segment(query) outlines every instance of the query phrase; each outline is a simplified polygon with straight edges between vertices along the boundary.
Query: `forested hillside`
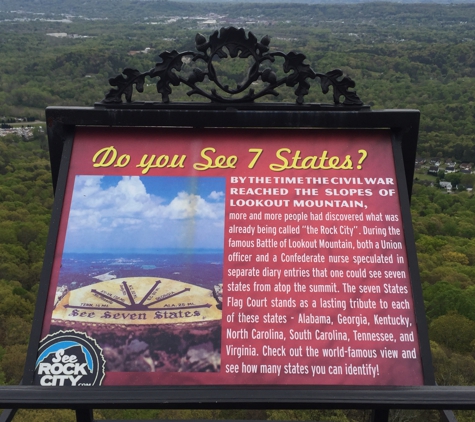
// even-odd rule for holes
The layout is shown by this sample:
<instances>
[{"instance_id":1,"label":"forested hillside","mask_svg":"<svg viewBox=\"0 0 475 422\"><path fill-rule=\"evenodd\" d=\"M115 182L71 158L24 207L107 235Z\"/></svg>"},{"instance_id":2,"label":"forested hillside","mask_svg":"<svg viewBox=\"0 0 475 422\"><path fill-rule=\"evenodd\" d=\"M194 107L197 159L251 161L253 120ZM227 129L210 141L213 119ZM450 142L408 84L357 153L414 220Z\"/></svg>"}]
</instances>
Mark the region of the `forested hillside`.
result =
<instances>
[{"instance_id":1,"label":"forested hillside","mask_svg":"<svg viewBox=\"0 0 475 422\"><path fill-rule=\"evenodd\" d=\"M90 106L101 100L110 87L107 81L128 66L144 71L153 67L161 52L168 49L193 50L195 33L200 32L208 37L214 29L232 25L253 31L259 39L268 33L274 50L303 52L313 69L319 72L340 68L356 82L356 91L363 101L374 109L407 108L421 109L422 117L418 155L427 161L417 170L412 201L412 212L437 382L442 385L475 385L475 195L469 188L475 184L475 174L459 172L462 161L475 167L475 5L368 3L354 5L234 4L182 3L165 1L74 1L68 0L20 1L0 0L0 124L6 127L21 118L44 120L44 107L54 105ZM53 199L46 138L40 124L29 138L12 134L0 137L0 329L0 384L17 384L21 378ZM364 421L368 414L353 411L323 412L212 411L199 413L144 411L140 415L146 418L161 417L265 418L275 420L303 419L345 421ZM73 420L72 413L62 411L50 416L43 412L18 414L18 421ZM393 412L393 421L438 420L434 413ZM233 82L241 80L239 64L223 62L216 66ZM143 94L133 93L136 100L161 100L151 79ZM331 102L331 96L322 94L314 86L305 102ZM436 176L427 174L430 158L438 158L442 163ZM100 411L95 418L131 417L136 414ZM171 101L200 101L177 90ZM441 178L455 185L451 194L437 185ZM459 421L475 421L475 412L460 412ZM448 162L454 162L458 173L446 174L442 171ZM296 101L290 90L274 101Z\"/></svg>"}]
</instances>

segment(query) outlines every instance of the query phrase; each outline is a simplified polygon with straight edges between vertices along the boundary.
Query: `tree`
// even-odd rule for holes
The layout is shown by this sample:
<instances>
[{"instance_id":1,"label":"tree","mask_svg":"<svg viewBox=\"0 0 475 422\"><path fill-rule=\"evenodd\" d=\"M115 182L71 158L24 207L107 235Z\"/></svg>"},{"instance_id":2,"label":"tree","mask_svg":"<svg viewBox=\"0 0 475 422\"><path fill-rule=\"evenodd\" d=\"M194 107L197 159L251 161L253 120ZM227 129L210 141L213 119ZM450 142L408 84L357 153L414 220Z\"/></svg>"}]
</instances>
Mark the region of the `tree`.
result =
<instances>
[{"instance_id":1,"label":"tree","mask_svg":"<svg viewBox=\"0 0 475 422\"><path fill-rule=\"evenodd\" d=\"M425 285L424 288L424 293L427 303L426 308L426 312L429 319L432 320L447 314L451 312L455 312L465 317L475 321L475 296L473 291L466 291L445 281L441 281L431 286Z\"/></svg>"},{"instance_id":2,"label":"tree","mask_svg":"<svg viewBox=\"0 0 475 422\"><path fill-rule=\"evenodd\" d=\"M450 313L439 317L432 321L429 327L429 334L431 339L440 344L456 352L463 353L469 353L472 349L472 343L475 338L475 322L455 312Z\"/></svg>"}]
</instances>

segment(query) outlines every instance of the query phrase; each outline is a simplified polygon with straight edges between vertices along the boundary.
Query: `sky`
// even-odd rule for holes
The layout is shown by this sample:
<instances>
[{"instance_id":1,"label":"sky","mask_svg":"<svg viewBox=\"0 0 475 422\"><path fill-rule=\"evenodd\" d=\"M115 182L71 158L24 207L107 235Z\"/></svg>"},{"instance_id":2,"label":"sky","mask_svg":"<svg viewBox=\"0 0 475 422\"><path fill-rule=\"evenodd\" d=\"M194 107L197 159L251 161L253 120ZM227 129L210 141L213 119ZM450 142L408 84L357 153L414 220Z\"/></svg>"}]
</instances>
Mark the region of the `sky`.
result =
<instances>
[{"instance_id":1,"label":"sky","mask_svg":"<svg viewBox=\"0 0 475 422\"><path fill-rule=\"evenodd\" d=\"M64 253L133 252L161 252L187 249L191 250L204 249L222 250L224 240L225 178L195 177L123 176L88 176L78 175L75 181L64 249Z\"/></svg>"}]
</instances>

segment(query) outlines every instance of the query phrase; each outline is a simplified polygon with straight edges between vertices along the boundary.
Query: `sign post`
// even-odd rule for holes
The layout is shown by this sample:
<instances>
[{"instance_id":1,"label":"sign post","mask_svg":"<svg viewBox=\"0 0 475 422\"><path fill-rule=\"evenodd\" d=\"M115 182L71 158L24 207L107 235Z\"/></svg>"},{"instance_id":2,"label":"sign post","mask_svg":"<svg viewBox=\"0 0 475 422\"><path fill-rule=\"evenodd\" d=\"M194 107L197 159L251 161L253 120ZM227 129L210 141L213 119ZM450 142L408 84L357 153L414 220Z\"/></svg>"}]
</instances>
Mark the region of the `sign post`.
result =
<instances>
[{"instance_id":1,"label":"sign post","mask_svg":"<svg viewBox=\"0 0 475 422\"><path fill-rule=\"evenodd\" d=\"M191 396L198 386L222 386L230 392L238 388L250 401L255 392L241 388L286 390L291 400L303 388L356 387L364 397L364 387L432 386L434 382L409 207L419 116L417 110L371 111L345 88L334 95L352 100L348 105L301 105L307 78L320 77L323 89L333 75L310 72L300 58L293 75L300 74L298 105L234 103L216 96L211 104L116 104L123 93L129 101L132 93L122 76L110 82L117 86L96 108L47 108L47 118L56 200L24 382L41 386L96 387L99 395L101 386L142 387L183 387ZM251 36L242 45L241 32L228 29L206 43L197 37L201 60L211 57L226 44L231 53L253 48L258 61L265 61L268 42L250 48ZM138 89L144 75L127 70L123 72ZM272 85L286 84L261 71L258 75ZM196 92L198 80L180 79ZM163 72L157 88L168 93Z\"/></svg>"}]
</instances>

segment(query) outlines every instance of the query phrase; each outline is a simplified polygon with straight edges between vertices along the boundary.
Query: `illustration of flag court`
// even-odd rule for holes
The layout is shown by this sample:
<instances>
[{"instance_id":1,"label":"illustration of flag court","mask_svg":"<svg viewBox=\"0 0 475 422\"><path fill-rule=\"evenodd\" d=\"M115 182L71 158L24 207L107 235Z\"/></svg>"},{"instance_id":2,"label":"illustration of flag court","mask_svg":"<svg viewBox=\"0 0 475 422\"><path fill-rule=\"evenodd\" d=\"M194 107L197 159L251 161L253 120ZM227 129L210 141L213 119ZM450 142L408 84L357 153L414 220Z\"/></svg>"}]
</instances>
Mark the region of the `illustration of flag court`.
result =
<instances>
[{"instance_id":1,"label":"illustration of flag court","mask_svg":"<svg viewBox=\"0 0 475 422\"><path fill-rule=\"evenodd\" d=\"M85 332L96 340L106 354L106 371L117 371L216 372L220 368L221 320L222 316L220 298L221 287L217 286L212 290L170 279L151 277L129 277L105 281L66 292L56 305L52 317L51 331L70 329Z\"/></svg>"}]
</instances>

